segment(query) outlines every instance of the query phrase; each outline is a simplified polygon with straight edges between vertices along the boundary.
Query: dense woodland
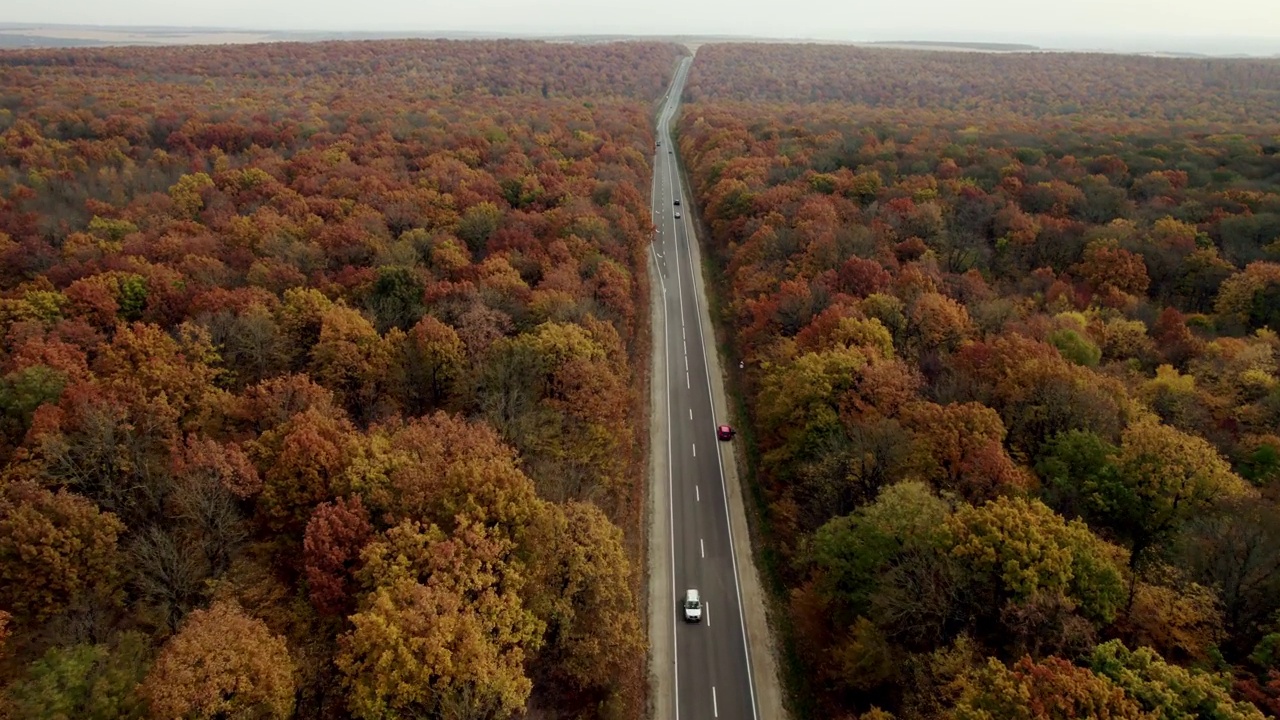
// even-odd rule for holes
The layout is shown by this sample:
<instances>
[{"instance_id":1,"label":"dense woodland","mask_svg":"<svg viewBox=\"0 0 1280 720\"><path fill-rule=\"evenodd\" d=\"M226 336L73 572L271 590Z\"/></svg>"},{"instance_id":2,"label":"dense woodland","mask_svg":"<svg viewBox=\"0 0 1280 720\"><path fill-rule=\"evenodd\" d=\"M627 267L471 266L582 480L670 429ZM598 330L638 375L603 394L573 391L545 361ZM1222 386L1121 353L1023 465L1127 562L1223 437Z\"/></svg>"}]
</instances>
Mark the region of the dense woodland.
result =
<instances>
[{"instance_id":1,"label":"dense woodland","mask_svg":"<svg viewBox=\"0 0 1280 720\"><path fill-rule=\"evenodd\" d=\"M635 718L645 713L642 566L650 167L653 111L682 51L674 45L410 41L0 53L0 668L4 717ZM703 45L692 70L679 131L735 354L762 536L798 712L814 718L1260 718L1280 710L1280 63L1050 54L928 53L815 46Z\"/></svg>"},{"instance_id":2,"label":"dense woodland","mask_svg":"<svg viewBox=\"0 0 1280 720\"><path fill-rule=\"evenodd\" d=\"M416 41L0 53L0 610L1 716L20 718L366 718L640 717L645 711L645 643L639 603L647 346L645 256L652 231L648 197L653 109L683 50L656 42L602 45Z\"/></svg>"},{"instance_id":3,"label":"dense woodland","mask_svg":"<svg viewBox=\"0 0 1280 720\"><path fill-rule=\"evenodd\" d=\"M1249 718L1280 714L1280 63L1261 61L1181 60L1093 55L936 53L812 46L707 45L698 50L678 131L721 294L732 347L747 368L736 377L764 520L761 541L780 600L774 614L790 651L785 665L802 714L814 718Z\"/></svg>"}]
</instances>

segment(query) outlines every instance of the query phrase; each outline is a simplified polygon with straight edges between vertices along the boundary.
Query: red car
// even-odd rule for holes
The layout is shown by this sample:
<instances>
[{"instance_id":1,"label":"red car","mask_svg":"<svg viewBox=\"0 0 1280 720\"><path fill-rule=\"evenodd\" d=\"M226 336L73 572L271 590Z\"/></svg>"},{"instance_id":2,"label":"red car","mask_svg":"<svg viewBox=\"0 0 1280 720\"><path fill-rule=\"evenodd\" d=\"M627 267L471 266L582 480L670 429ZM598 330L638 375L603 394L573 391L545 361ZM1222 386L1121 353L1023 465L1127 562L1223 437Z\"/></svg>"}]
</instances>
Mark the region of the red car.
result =
<instances>
[{"instance_id":1,"label":"red car","mask_svg":"<svg viewBox=\"0 0 1280 720\"><path fill-rule=\"evenodd\" d=\"M728 425L719 425L717 429L717 435L720 441L731 441L736 434L736 431Z\"/></svg>"}]
</instances>

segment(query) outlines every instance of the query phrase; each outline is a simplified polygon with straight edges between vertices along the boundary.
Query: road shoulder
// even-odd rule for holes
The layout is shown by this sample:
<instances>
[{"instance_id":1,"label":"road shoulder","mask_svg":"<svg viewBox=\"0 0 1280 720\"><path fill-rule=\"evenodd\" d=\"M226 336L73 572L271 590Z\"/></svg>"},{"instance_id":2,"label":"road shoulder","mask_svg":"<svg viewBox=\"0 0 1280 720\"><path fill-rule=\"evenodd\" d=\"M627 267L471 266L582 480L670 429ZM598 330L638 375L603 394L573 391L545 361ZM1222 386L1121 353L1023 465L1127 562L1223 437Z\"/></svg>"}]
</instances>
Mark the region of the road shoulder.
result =
<instances>
[{"instance_id":1,"label":"road shoulder","mask_svg":"<svg viewBox=\"0 0 1280 720\"><path fill-rule=\"evenodd\" d=\"M670 607L672 570L670 541L672 529L670 523L667 449L669 444L667 422L669 416L665 314L663 307L665 293L653 252L649 256L651 341L650 420L648 583L650 684L649 717L659 720L671 720L673 716L674 688L674 608Z\"/></svg>"}]
</instances>

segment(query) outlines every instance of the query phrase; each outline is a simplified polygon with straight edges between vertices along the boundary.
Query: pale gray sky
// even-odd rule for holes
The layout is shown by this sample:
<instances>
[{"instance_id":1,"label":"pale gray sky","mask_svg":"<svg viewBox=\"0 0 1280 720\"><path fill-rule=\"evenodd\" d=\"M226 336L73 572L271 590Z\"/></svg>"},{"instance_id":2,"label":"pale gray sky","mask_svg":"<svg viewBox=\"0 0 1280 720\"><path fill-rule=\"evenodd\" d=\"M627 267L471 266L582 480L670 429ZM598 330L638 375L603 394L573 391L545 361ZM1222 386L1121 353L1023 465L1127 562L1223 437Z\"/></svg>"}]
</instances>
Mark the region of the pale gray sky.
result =
<instances>
[{"instance_id":1,"label":"pale gray sky","mask_svg":"<svg viewBox=\"0 0 1280 720\"><path fill-rule=\"evenodd\" d=\"M1004 41L1054 45L1055 38L1073 46L1174 41L1182 45L1210 40L1227 53L1240 37L1243 52L1280 53L1280 3L1276 0L785 0L778 2L742 0L471 0L0 0L0 22L132 25L203 26L257 29L348 31L486 31L520 33L730 34L857 40L938 39Z\"/></svg>"}]
</instances>

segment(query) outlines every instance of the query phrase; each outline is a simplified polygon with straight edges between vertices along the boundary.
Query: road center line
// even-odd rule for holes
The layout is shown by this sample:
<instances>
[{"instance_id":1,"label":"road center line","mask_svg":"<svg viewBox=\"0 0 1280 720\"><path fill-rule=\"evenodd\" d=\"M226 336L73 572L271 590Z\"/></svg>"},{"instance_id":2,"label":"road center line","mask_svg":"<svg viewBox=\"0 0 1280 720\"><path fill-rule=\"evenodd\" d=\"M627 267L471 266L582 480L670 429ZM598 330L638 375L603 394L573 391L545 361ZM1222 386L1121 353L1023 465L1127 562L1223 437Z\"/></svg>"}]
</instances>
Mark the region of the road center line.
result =
<instances>
[{"instance_id":1,"label":"road center line","mask_svg":"<svg viewBox=\"0 0 1280 720\"><path fill-rule=\"evenodd\" d=\"M666 288L665 287L665 281L663 278L661 267L660 268L661 263L658 263L657 274L659 278L662 289L664 300L665 301Z\"/></svg>"},{"instance_id":2,"label":"road center line","mask_svg":"<svg viewBox=\"0 0 1280 720\"><path fill-rule=\"evenodd\" d=\"M718 450L716 458L722 494L727 531L729 564L732 569L735 597L740 620L740 628L751 709L750 720L757 720L759 716L757 707L751 663L751 651L747 636L746 623L742 621L744 617L741 584L739 579L729 503L722 457ZM694 316L698 319L695 324L699 333L699 342L702 347L706 348L706 339L703 333L701 304L697 289L697 278L691 278ZM711 384L708 353L703 352L705 382L712 411L712 425L716 423L715 412L715 395ZM691 267L696 267L691 249L697 239L691 237L686 244L684 255ZM677 270L678 292L682 293L679 249L677 245ZM681 303L681 316L683 321L684 309Z\"/></svg>"}]
</instances>

